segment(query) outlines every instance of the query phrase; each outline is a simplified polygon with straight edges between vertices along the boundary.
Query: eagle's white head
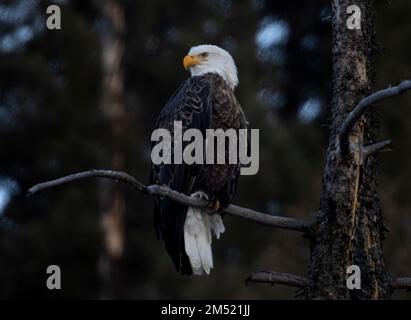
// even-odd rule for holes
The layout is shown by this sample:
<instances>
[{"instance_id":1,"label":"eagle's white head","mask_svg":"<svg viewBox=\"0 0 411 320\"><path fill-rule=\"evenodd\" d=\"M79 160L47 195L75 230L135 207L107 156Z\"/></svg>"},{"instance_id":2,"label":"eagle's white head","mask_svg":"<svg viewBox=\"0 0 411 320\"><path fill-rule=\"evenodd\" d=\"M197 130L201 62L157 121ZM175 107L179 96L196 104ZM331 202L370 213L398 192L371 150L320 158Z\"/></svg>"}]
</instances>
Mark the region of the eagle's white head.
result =
<instances>
[{"instance_id":1,"label":"eagle's white head","mask_svg":"<svg viewBox=\"0 0 411 320\"><path fill-rule=\"evenodd\" d=\"M214 45L200 45L191 48L188 54L183 60L183 64L186 70L190 68L191 76L196 76L208 73L215 73L221 76L233 91L238 84L237 68L231 55L226 50Z\"/></svg>"}]
</instances>

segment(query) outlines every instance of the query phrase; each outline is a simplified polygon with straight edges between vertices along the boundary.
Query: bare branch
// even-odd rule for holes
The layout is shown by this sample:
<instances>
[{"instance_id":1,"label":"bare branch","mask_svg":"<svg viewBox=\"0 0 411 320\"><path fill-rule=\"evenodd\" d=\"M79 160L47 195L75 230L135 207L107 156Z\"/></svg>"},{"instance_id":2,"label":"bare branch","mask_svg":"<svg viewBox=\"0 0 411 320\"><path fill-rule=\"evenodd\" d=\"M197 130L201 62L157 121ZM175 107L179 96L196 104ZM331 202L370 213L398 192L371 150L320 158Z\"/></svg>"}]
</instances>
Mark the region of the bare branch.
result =
<instances>
[{"instance_id":1,"label":"bare branch","mask_svg":"<svg viewBox=\"0 0 411 320\"><path fill-rule=\"evenodd\" d=\"M276 216L274 216L256 211L246 208L235 205L229 205L225 211L228 214L239 217L256 222L260 224L266 225L274 227L297 231L303 232L307 232L311 231L311 224L305 220L299 219Z\"/></svg>"},{"instance_id":2,"label":"bare branch","mask_svg":"<svg viewBox=\"0 0 411 320\"><path fill-rule=\"evenodd\" d=\"M411 290L411 278L398 278L394 280L392 287L395 289L406 289Z\"/></svg>"},{"instance_id":3,"label":"bare branch","mask_svg":"<svg viewBox=\"0 0 411 320\"><path fill-rule=\"evenodd\" d=\"M39 191L49 188L65 184L77 180L93 177L99 177L113 179L117 181L122 181L129 184L142 193L154 196L158 196L167 197L179 203L186 205L200 207L208 207L209 203L202 199L186 195L173 190L166 186L154 185L147 186L128 174L123 172L108 170L91 170L66 176L58 179L40 183L32 187L28 191L28 196L32 195ZM309 232L311 229L311 224L307 221L299 219L289 218L270 215L235 205L230 205L223 211L227 214L239 217L273 227L303 232Z\"/></svg>"},{"instance_id":4,"label":"bare branch","mask_svg":"<svg viewBox=\"0 0 411 320\"><path fill-rule=\"evenodd\" d=\"M27 196L30 196L39 191L49 188L69 183L77 180L94 177L98 177L109 178L118 181L122 181L132 185L134 187L143 192L147 192L146 186L127 173L117 171L107 170L99 170L91 169L93 170L73 174L57 179L37 184L28 190Z\"/></svg>"},{"instance_id":5,"label":"bare branch","mask_svg":"<svg viewBox=\"0 0 411 320\"><path fill-rule=\"evenodd\" d=\"M349 153L349 136L350 132L357 122L361 117L370 107L376 103L389 98L399 95L408 90L411 89L411 80L407 80L402 82L397 86L384 89L376 92L362 99L350 113L345 120L341 128L339 135L339 139L341 154L345 155Z\"/></svg>"},{"instance_id":6,"label":"bare branch","mask_svg":"<svg viewBox=\"0 0 411 320\"><path fill-rule=\"evenodd\" d=\"M378 152L389 151L391 146L392 146L392 142L391 140L388 140L384 141L369 145L365 146L363 149L364 158L365 158L369 156Z\"/></svg>"},{"instance_id":7,"label":"bare branch","mask_svg":"<svg viewBox=\"0 0 411 320\"><path fill-rule=\"evenodd\" d=\"M306 278L290 274L271 271L262 271L253 274L248 278L246 279L246 283L251 282L278 284L286 285L294 287L302 288L306 288L310 285L310 281Z\"/></svg>"}]
</instances>

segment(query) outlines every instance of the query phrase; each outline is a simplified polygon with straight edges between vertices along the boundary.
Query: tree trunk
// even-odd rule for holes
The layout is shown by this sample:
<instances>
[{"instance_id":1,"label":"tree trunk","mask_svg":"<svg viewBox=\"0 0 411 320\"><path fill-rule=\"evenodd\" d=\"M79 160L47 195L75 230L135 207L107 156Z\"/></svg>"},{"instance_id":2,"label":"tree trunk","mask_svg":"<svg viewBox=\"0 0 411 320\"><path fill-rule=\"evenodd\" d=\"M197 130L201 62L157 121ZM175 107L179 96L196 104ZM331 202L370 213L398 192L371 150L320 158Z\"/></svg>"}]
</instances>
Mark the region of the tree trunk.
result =
<instances>
[{"instance_id":1,"label":"tree trunk","mask_svg":"<svg viewBox=\"0 0 411 320\"><path fill-rule=\"evenodd\" d=\"M376 159L372 156L364 159L361 146L372 143L372 131L376 124L371 111L356 124L349 137L351 152L347 157L342 157L339 151L338 133L344 120L360 99L369 94L374 80L374 73L370 59L376 50L374 35L375 9L373 0L332 0L333 12L332 22L333 34L332 52L333 56L333 82L330 121L330 138L326 156L326 161L320 205L316 220L316 228L311 244L310 277L313 283L308 292L308 299L383 299L391 296L391 280L387 275L383 259L383 250L384 228L382 215L377 194L377 172ZM347 27L347 8L351 5L357 5L361 10L361 30L352 30ZM347 289L347 267L351 265L357 265L361 271L361 289Z\"/></svg>"},{"instance_id":2,"label":"tree trunk","mask_svg":"<svg viewBox=\"0 0 411 320\"><path fill-rule=\"evenodd\" d=\"M101 110L106 121L108 134L108 144L102 157L101 161L104 166L110 166L115 170L124 171L124 157L122 148L126 133L127 122L124 101L124 78L122 66L124 47L123 37L124 29L124 10L119 0L105 0L101 5L103 21L101 33L102 44L102 77ZM118 186L106 181L101 181L100 185L101 227L103 238L103 248L99 263L99 270L102 283L102 298L107 299L118 297L121 286L117 284L119 276L118 265L124 249L124 226L123 219L125 208L124 197Z\"/></svg>"}]
</instances>

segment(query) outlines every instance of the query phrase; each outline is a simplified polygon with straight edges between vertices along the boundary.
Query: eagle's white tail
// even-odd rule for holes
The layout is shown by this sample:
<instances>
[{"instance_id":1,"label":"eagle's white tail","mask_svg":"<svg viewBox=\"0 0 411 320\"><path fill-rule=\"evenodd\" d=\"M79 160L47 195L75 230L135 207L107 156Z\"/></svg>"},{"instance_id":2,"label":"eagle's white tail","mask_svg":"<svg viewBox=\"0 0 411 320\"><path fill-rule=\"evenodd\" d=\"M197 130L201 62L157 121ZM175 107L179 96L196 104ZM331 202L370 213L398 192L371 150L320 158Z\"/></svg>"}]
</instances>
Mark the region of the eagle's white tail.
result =
<instances>
[{"instance_id":1,"label":"eagle's white tail","mask_svg":"<svg viewBox=\"0 0 411 320\"><path fill-rule=\"evenodd\" d=\"M224 232L225 230L220 214L216 214L210 215L199 208L193 207L189 207L187 211L184 227L184 232L185 250L190 262L194 274L200 275L204 272L208 274L210 273L210 269L213 268L213 259L211 247L212 239L212 234L213 232L218 240L220 238L220 234Z\"/></svg>"}]
</instances>

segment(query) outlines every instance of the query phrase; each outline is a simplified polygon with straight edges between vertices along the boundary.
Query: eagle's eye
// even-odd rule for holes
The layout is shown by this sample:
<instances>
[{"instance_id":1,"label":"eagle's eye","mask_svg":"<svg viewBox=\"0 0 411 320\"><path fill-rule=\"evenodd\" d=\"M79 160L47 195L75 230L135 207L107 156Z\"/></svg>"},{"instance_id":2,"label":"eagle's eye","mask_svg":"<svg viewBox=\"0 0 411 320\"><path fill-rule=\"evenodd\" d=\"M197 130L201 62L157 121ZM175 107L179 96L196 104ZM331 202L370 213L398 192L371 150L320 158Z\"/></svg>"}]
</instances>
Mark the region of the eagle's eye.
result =
<instances>
[{"instance_id":1,"label":"eagle's eye","mask_svg":"<svg viewBox=\"0 0 411 320\"><path fill-rule=\"evenodd\" d=\"M202 53L199 55L204 58L208 57L209 54L206 52Z\"/></svg>"}]
</instances>

